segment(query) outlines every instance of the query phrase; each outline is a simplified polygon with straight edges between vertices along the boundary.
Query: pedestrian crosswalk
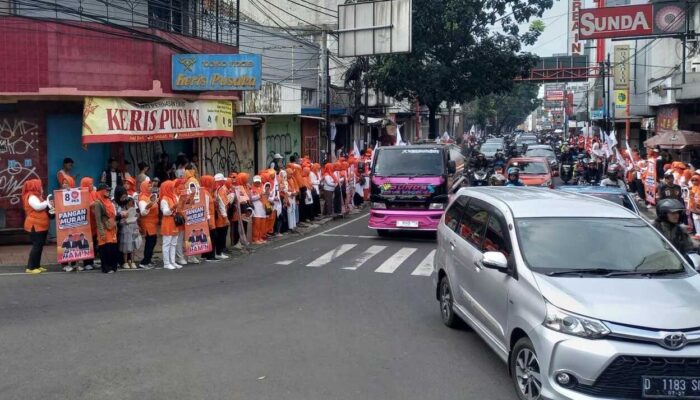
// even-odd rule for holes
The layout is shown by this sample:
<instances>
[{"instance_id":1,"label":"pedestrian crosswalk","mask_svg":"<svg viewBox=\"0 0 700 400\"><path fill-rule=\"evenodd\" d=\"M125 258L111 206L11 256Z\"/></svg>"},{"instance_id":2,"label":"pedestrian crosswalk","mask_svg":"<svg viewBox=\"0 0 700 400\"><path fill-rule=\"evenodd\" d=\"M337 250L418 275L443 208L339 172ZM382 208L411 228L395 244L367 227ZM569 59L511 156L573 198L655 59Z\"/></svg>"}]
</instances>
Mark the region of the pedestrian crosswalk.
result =
<instances>
[{"instance_id":1,"label":"pedestrian crosswalk","mask_svg":"<svg viewBox=\"0 0 700 400\"><path fill-rule=\"evenodd\" d=\"M434 257L437 250L431 249L408 247L392 247L381 245L371 245L365 246L351 243L343 244L329 250L325 249L317 254L310 254L301 258L293 260L286 259L275 262L276 265L289 266L297 265L312 268L335 268L350 271L367 270L383 274L392 274L403 271L410 271L410 276L429 277L434 273Z\"/></svg>"}]
</instances>

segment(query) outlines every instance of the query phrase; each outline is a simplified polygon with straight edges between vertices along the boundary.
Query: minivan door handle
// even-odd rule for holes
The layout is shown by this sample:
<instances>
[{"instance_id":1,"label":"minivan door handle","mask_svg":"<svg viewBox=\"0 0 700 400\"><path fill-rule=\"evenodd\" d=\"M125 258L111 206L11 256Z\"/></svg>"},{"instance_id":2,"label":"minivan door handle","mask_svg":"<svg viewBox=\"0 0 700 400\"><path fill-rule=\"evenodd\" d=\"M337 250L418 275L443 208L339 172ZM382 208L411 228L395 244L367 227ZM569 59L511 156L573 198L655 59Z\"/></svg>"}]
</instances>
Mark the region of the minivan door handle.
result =
<instances>
[{"instance_id":1,"label":"minivan door handle","mask_svg":"<svg viewBox=\"0 0 700 400\"><path fill-rule=\"evenodd\" d=\"M455 246L454 242L450 242L450 248L453 252L455 250Z\"/></svg>"},{"instance_id":2,"label":"minivan door handle","mask_svg":"<svg viewBox=\"0 0 700 400\"><path fill-rule=\"evenodd\" d=\"M483 266L480 260L479 261L475 260L473 263L476 271L478 272L482 270Z\"/></svg>"}]
</instances>

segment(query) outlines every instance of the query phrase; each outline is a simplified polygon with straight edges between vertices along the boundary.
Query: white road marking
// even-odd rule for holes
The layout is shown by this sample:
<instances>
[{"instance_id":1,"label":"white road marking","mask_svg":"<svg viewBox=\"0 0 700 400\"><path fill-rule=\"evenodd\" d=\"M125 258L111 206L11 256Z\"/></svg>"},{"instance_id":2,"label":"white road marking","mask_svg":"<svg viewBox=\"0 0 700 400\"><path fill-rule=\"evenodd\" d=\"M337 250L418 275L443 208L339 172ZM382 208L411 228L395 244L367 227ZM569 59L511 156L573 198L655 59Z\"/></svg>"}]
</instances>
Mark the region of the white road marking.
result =
<instances>
[{"instance_id":1,"label":"white road marking","mask_svg":"<svg viewBox=\"0 0 700 400\"><path fill-rule=\"evenodd\" d=\"M412 273L411 275L418 276L430 276L434 271L434 256L437 250L432 250L426 257L417 267Z\"/></svg>"},{"instance_id":2,"label":"white road marking","mask_svg":"<svg viewBox=\"0 0 700 400\"><path fill-rule=\"evenodd\" d=\"M275 263L277 265L287 266L292 264L297 260L283 260Z\"/></svg>"},{"instance_id":3,"label":"white road marking","mask_svg":"<svg viewBox=\"0 0 700 400\"><path fill-rule=\"evenodd\" d=\"M356 244L344 244L324 254L318 258L307 265L307 267L321 267L331 262L336 258L341 256L356 246Z\"/></svg>"},{"instance_id":4,"label":"white road marking","mask_svg":"<svg viewBox=\"0 0 700 400\"><path fill-rule=\"evenodd\" d=\"M414 248L402 248L388 259L379 267L374 272L380 273L391 274L418 249Z\"/></svg>"},{"instance_id":5,"label":"white road marking","mask_svg":"<svg viewBox=\"0 0 700 400\"><path fill-rule=\"evenodd\" d=\"M349 221L327 230L313 235L307 236L301 239L288 243L281 245L275 249L280 249L311 239L315 238L343 227L353 223L361 219L370 217L368 213Z\"/></svg>"},{"instance_id":6,"label":"white road marking","mask_svg":"<svg viewBox=\"0 0 700 400\"><path fill-rule=\"evenodd\" d=\"M369 248L353 261L352 266L341 268L347 270L356 270L370 259L386 248L386 246L373 245Z\"/></svg>"},{"instance_id":7,"label":"white road marking","mask_svg":"<svg viewBox=\"0 0 700 400\"><path fill-rule=\"evenodd\" d=\"M377 236L363 235L353 235L333 234L325 234L325 233L321 236L328 237L335 237L352 238L369 239L373 239L377 238Z\"/></svg>"}]
</instances>

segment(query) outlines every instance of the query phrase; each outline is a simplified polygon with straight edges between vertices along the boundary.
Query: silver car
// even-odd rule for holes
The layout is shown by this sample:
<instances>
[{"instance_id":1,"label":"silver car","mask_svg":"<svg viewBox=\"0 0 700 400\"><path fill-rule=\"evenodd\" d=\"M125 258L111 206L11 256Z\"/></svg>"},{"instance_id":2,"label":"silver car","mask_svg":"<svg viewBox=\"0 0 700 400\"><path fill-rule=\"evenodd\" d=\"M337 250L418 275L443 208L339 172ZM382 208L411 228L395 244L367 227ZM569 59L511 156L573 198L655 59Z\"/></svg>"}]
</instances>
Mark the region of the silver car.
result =
<instances>
[{"instance_id":1,"label":"silver car","mask_svg":"<svg viewBox=\"0 0 700 400\"><path fill-rule=\"evenodd\" d=\"M439 225L434 280L443 322L451 328L465 321L507 364L519 399L585 399L700 398L700 277L691 266L650 224L627 209L607 201L563 192L536 188L481 187L460 189Z\"/></svg>"}]
</instances>

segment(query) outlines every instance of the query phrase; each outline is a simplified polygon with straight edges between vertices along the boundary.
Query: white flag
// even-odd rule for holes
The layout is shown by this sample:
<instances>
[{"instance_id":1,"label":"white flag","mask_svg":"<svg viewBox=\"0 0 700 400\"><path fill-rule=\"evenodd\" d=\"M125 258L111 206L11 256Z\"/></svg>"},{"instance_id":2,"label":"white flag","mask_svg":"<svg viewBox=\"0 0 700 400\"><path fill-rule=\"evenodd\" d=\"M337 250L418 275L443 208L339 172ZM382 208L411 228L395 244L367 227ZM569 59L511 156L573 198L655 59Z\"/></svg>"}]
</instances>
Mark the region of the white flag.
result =
<instances>
[{"instance_id":1,"label":"white flag","mask_svg":"<svg viewBox=\"0 0 700 400\"><path fill-rule=\"evenodd\" d=\"M353 155L354 153L355 157L360 158L361 156L360 149L359 151L358 145L356 139L353 144L354 146L353 151Z\"/></svg>"},{"instance_id":2,"label":"white flag","mask_svg":"<svg viewBox=\"0 0 700 400\"><path fill-rule=\"evenodd\" d=\"M402 138L400 130L401 126L398 126L397 124L397 129L396 134L397 137L395 146L404 146L408 144L404 142Z\"/></svg>"}]
</instances>

